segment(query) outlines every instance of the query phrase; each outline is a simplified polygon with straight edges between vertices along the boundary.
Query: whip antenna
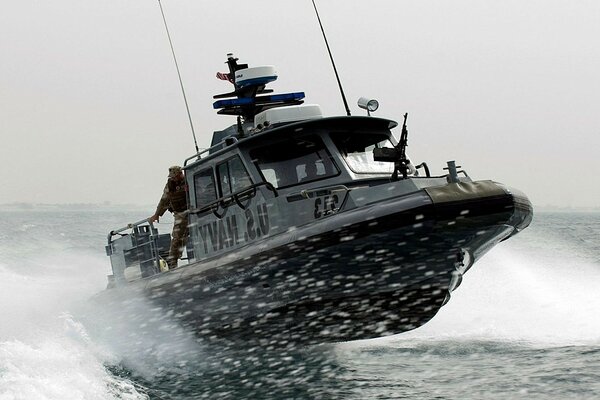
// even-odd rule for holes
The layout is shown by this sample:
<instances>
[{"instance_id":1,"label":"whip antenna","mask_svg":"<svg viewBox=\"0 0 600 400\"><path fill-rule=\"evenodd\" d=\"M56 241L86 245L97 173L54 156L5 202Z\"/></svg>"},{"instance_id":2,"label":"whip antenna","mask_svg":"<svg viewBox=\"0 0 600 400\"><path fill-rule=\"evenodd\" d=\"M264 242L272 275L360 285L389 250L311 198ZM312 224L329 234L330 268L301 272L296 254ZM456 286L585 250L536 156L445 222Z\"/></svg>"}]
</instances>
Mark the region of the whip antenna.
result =
<instances>
[{"instance_id":1,"label":"whip antenna","mask_svg":"<svg viewBox=\"0 0 600 400\"><path fill-rule=\"evenodd\" d=\"M161 2L162 1L158 0L158 2L162 16L166 31L172 53L178 76L183 96L186 109L194 141L196 152L199 153L199 149L197 143L196 137L192 120L187 99L184 88L174 49L164 12L162 6Z\"/></svg>"},{"instance_id":2,"label":"whip antenna","mask_svg":"<svg viewBox=\"0 0 600 400\"><path fill-rule=\"evenodd\" d=\"M348 116L351 115L342 86L336 67L332 54L330 49L320 17L314 0L312 0L312 4L313 4L318 21L322 32L327 49L329 54L336 77L341 94L346 111Z\"/></svg>"}]
</instances>

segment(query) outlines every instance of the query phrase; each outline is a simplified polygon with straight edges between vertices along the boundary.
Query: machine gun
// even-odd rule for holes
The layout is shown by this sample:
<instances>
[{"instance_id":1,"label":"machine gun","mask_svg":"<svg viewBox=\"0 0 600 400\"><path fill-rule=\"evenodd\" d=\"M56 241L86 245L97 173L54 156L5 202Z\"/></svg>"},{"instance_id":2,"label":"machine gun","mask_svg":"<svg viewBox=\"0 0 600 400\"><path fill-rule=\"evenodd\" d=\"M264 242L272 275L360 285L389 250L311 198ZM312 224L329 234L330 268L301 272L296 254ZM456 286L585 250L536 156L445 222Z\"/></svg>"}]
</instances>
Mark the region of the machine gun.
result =
<instances>
[{"instance_id":1,"label":"machine gun","mask_svg":"<svg viewBox=\"0 0 600 400\"><path fill-rule=\"evenodd\" d=\"M408 137L407 122L408 113L404 113L404 118L401 135L399 142L394 148L376 148L373 150L374 160L382 162L394 162L394 171L392 175L392 180L399 180L399 174L402 174L402 179L406 179L411 168L410 165L410 161L406 156L406 150Z\"/></svg>"}]
</instances>

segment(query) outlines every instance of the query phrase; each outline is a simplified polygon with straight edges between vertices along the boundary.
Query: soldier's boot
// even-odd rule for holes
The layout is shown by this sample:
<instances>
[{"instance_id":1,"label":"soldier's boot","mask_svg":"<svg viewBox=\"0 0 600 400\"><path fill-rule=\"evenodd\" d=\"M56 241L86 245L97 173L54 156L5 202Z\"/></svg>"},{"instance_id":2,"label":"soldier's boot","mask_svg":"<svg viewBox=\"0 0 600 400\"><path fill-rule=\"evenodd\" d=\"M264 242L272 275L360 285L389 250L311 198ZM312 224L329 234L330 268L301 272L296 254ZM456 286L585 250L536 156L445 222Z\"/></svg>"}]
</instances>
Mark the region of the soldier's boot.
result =
<instances>
[{"instance_id":1,"label":"soldier's boot","mask_svg":"<svg viewBox=\"0 0 600 400\"><path fill-rule=\"evenodd\" d=\"M167 259L167 263L169 268L169 270L173 270L173 269L177 268L177 258L168 257Z\"/></svg>"}]
</instances>

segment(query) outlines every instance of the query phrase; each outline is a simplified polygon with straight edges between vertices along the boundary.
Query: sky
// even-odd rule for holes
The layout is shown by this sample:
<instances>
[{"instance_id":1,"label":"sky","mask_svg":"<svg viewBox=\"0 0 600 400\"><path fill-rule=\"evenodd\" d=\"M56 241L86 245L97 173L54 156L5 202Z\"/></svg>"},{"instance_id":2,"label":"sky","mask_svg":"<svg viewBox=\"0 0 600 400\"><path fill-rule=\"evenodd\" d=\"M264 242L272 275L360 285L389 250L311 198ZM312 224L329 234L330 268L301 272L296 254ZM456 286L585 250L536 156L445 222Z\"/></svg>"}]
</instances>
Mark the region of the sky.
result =
<instances>
[{"instance_id":1,"label":"sky","mask_svg":"<svg viewBox=\"0 0 600 400\"><path fill-rule=\"evenodd\" d=\"M491 179L524 191L536 206L600 207L600 3L583 0L476 1L316 0L353 116L365 114L355 103L360 96L375 98L381 103L375 115L400 121L404 112L409 112L409 156L414 163L426 161L435 174L441 174L447 160L455 160L474 179ZM159 201L169 165L180 164L196 150L157 0L44 0L4 1L0 18L0 167L0 202L153 204ZM269 86L279 92L305 91L307 104L320 104L326 116L345 114L336 81L310 0L232 0L225 2L194 0L162 0L184 83L199 146L207 147L214 132L234 123L234 118L215 114L212 95L230 91L230 85L215 78L216 71L226 72L226 54L231 52L251 66L275 65L280 78Z\"/></svg>"}]
</instances>

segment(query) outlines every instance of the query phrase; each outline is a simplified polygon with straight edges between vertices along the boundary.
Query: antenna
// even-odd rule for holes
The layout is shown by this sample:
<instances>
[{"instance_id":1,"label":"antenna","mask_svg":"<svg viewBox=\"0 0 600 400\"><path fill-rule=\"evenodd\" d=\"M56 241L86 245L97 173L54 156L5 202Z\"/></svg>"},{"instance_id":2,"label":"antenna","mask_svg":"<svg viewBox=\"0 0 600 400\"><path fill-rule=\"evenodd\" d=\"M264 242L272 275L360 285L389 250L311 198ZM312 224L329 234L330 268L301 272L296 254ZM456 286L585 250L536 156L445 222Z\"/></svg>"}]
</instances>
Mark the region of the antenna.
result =
<instances>
[{"instance_id":1,"label":"antenna","mask_svg":"<svg viewBox=\"0 0 600 400\"><path fill-rule=\"evenodd\" d=\"M187 99L185 92L184 87L181 76L174 49L164 13L161 2L162 1L158 0L158 2L162 16L166 31L172 53L178 76L183 96L186 109L194 141L196 152L199 153L199 150L194 129L192 120Z\"/></svg>"},{"instance_id":2,"label":"antenna","mask_svg":"<svg viewBox=\"0 0 600 400\"><path fill-rule=\"evenodd\" d=\"M342 86L336 67L327 39L325 33L315 2L315 0L312 1L318 21L323 35L328 52L331 60L336 77L341 94L342 98L346 111L347 115L349 116L351 115L350 111Z\"/></svg>"}]
</instances>

